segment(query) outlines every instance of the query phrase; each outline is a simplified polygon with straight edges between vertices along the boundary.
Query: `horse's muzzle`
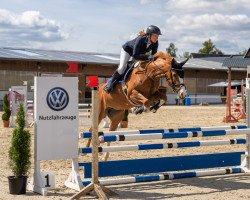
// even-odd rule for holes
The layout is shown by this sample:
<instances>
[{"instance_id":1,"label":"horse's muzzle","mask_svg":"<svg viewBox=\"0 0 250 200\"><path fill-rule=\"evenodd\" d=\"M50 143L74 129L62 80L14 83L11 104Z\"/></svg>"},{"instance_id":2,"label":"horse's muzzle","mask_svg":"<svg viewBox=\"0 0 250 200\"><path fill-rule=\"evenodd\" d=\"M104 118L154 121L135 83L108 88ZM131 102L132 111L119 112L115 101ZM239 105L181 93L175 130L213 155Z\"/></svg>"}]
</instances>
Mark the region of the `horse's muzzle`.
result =
<instances>
[{"instance_id":1,"label":"horse's muzzle","mask_svg":"<svg viewBox=\"0 0 250 200\"><path fill-rule=\"evenodd\" d=\"M181 86L178 92L178 95L180 99L185 99L187 92L185 86Z\"/></svg>"}]
</instances>

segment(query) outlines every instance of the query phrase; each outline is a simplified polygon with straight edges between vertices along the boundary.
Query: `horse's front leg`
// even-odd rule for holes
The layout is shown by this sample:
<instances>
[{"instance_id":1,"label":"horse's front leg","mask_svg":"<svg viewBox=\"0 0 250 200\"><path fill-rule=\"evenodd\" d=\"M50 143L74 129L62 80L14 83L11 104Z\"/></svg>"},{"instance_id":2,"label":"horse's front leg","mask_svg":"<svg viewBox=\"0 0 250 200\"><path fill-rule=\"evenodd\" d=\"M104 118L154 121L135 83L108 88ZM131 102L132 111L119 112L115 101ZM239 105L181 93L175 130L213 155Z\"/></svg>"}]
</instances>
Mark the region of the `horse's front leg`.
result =
<instances>
[{"instance_id":1,"label":"horse's front leg","mask_svg":"<svg viewBox=\"0 0 250 200\"><path fill-rule=\"evenodd\" d=\"M154 95L151 96L150 100L154 102L154 104L150 106L150 111L152 111L154 113L164 104L167 102L167 96L164 94L158 91L157 90L154 94Z\"/></svg>"},{"instance_id":2,"label":"horse's front leg","mask_svg":"<svg viewBox=\"0 0 250 200\"><path fill-rule=\"evenodd\" d=\"M165 102L166 104L167 99L166 95L158 91L157 91L152 95L148 98L147 98L137 91L135 90L133 90L131 96L130 94L130 98L133 102L138 104L138 103L143 105L144 106L137 107L134 109L134 113L137 114L139 114L148 110L149 110L155 113Z\"/></svg>"},{"instance_id":3,"label":"horse's front leg","mask_svg":"<svg viewBox=\"0 0 250 200\"><path fill-rule=\"evenodd\" d=\"M137 107L136 108L133 112L136 114L139 114L148 110L149 110L150 106L153 102L148 98L143 95L136 90L133 90L130 95L129 97L131 101L135 104L142 105Z\"/></svg>"}]
</instances>

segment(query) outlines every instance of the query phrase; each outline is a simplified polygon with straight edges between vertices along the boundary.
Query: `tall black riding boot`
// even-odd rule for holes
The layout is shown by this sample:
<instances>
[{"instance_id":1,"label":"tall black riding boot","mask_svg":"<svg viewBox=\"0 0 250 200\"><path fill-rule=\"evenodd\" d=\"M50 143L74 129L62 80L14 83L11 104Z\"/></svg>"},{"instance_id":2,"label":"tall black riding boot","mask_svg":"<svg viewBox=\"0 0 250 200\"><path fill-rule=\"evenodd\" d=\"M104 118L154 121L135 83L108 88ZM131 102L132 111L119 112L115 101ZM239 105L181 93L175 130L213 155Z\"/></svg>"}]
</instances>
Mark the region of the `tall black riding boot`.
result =
<instances>
[{"instance_id":1,"label":"tall black riding boot","mask_svg":"<svg viewBox=\"0 0 250 200\"><path fill-rule=\"evenodd\" d=\"M106 84L105 88L104 86L104 91L106 91L108 93L112 92L114 88L119 81L122 75L120 75L116 70L115 72L112 76L111 80L109 84Z\"/></svg>"}]
</instances>

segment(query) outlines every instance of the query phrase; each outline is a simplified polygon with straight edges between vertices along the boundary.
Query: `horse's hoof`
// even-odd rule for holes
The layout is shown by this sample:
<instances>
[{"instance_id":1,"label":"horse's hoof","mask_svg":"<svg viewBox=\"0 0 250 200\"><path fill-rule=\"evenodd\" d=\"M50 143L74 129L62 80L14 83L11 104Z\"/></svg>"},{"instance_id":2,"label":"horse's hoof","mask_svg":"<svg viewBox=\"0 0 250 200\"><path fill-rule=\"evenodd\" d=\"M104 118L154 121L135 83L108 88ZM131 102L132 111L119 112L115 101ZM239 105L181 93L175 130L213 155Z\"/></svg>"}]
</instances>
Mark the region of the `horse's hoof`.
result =
<instances>
[{"instance_id":1,"label":"horse's hoof","mask_svg":"<svg viewBox=\"0 0 250 200\"><path fill-rule=\"evenodd\" d=\"M160 101L158 102L152 106L151 105L149 110L154 113L156 113L156 112L160 107Z\"/></svg>"},{"instance_id":2,"label":"horse's hoof","mask_svg":"<svg viewBox=\"0 0 250 200\"><path fill-rule=\"evenodd\" d=\"M158 112L157 111L157 109L152 109L151 111L154 113Z\"/></svg>"},{"instance_id":3,"label":"horse's hoof","mask_svg":"<svg viewBox=\"0 0 250 200\"><path fill-rule=\"evenodd\" d=\"M133 111L133 113L137 115L138 114L140 114L144 112L144 106L139 106L141 107L136 107Z\"/></svg>"}]
</instances>

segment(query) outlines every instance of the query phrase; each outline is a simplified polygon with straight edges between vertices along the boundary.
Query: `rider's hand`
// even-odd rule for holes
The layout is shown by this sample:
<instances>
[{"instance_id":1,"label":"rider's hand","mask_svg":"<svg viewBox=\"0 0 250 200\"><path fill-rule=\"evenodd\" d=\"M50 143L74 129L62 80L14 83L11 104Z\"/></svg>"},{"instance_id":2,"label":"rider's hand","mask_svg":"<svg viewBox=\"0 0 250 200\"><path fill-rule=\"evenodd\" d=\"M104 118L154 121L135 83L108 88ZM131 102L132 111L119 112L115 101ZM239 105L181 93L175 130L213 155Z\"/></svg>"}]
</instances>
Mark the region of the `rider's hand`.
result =
<instances>
[{"instance_id":1,"label":"rider's hand","mask_svg":"<svg viewBox=\"0 0 250 200\"><path fill-rule=\"evenodd\" d=\"M154 59L155 58L151 55L149 55L148 58L149 61L153 61Z\"/></svg>"}]
</instances>

